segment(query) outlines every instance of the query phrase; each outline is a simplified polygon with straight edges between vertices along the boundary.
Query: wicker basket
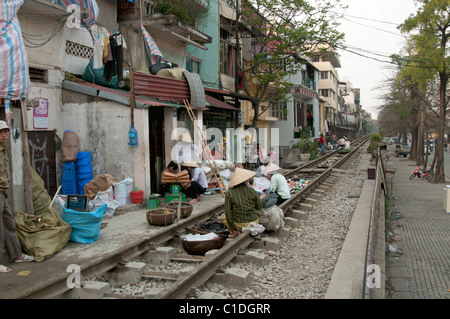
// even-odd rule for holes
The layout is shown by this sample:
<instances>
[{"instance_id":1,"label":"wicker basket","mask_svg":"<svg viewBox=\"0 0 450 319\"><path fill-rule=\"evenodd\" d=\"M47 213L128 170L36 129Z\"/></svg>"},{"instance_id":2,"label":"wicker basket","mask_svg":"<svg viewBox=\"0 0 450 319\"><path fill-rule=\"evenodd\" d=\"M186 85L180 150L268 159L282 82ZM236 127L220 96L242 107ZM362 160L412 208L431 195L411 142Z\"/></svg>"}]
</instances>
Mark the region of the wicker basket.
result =
<instances>
[{"instance_id":1,"label":"wicker basket","mask_svg":"<svg viewBox=\"0 0 450 319\"><path fill-rule=\"evenodd\" d=\"M186 218L190 216L193 210L193 206L187 202L182 202L181 205L181 216L182 218ZM170 211L175 213L176 215L177 213L178 205L178 201L173 201L168 203L167 202L166 206Z\"/></svg>"},{"instance_id":2,"label":"wicker basket","mask_svg":"<svg viewBox=\"0 0 450 319\"><path fill-rule=\"evenodd\" d=\"M163 226L167 226L171 224L175 221L177 215L173 211L169 211L169 213L164 213L165 208L159 208L151 210L150 210L146 212L146 214L147 220L150 225Z\"/></svg>"}]
</instances>

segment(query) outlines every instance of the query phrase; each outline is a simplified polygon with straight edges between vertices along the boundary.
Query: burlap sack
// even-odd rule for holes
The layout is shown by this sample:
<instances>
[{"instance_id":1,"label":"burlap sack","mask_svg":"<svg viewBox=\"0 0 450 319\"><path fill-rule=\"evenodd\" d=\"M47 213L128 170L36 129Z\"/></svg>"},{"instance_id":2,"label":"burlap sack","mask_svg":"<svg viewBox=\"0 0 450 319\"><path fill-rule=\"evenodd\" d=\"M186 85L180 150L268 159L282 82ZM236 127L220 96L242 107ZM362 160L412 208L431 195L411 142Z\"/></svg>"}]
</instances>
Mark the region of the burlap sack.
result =
<instances>
[{"instance_id":1,"label":"burlap sack","mask_svg":"<svg viewBox=\"0 0 450 319\"><path fill-rule=\"evenodd\" d=\"M98 192L107 190L110 186L113 186L116 181L112 175L108 174L103 174L92 180L84 186L84 193L87 197L88 195L88 200L93 200Z\"/></svg>"},{"instance_id":2,"label":"burlap sack","mask_svg":"<svg viewBox=\"0 0 450 319\"><path fill-rule=\"evenodd\" d=\"M79 150L79 137L77 133L73 131L66 131L63 133L62 150L62 162L67 162L76 161L77 157L76 157Z\"/></svg>"}]
</instances>

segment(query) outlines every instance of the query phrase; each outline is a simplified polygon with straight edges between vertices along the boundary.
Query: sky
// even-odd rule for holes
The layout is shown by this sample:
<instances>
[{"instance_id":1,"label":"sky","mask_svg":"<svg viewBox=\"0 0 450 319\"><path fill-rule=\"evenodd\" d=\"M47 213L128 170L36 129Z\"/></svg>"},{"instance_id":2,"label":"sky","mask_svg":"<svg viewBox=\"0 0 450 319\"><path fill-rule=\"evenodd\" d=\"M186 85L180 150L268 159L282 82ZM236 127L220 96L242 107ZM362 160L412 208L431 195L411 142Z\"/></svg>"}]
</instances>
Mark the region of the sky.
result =
<instances>
[{"instance_id":1,"label":"sky","mask_svg":"<svg viewBox=\"0 0 450 319\"><path fill-rule=\"evenodd\" d=\"M359 88L361 93L360 99L362 108L372 114L372 119L376 119L378 114L377 108L383 102L378 97L383 93L383 89L379 88L392 72L389 68L393 68L391 64L376 60L389 61L388 55L401 53L400 52L405 43L405 38L396 27L412 14L416 13L417 9L413 0L378 0L374 1L364 0L341 0L341 3L348 6L345 12L344 19L339 20L340 25L338 30L345 33L345 42L348 47L347 51L339 50L341 68L337 69L341 81L350 81L354 88Z\"/></svg>"}]
</instances>

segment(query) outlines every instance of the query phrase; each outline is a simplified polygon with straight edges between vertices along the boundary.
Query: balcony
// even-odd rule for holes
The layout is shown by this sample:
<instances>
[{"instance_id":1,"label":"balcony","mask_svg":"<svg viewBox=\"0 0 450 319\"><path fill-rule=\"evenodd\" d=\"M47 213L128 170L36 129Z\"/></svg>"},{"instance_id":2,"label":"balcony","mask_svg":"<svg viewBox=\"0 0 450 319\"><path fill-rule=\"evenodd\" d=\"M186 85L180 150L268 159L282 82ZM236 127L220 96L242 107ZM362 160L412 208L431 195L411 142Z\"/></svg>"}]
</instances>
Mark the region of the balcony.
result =
<instances>
[{"instance_id":1,"label":"balcony","mask_svg":"<svg viewBox=\"0 0 450 319\"><path fill-rule=\"evenodd\" d=\"M200 1L194 0L182 2L186 7L180 9L184 10L175 10L171 7L175 2L169 0L159 1L143 0L143 10L142 23L146 29L152 30L153 33L158 33L163 34L168 39L181 41L187 45L192 45L204 50L208 50L205 44L212 43L212 38L208 35L201 32L195 26L197 17L199 19L199 12L207 9ZM130 2L126 1L120 1L118 8L118 20L126 24L131 24L139 20L139 16L141 1ZM199 10L191 11L196 8Z\"/></svg>"}]
</instances>

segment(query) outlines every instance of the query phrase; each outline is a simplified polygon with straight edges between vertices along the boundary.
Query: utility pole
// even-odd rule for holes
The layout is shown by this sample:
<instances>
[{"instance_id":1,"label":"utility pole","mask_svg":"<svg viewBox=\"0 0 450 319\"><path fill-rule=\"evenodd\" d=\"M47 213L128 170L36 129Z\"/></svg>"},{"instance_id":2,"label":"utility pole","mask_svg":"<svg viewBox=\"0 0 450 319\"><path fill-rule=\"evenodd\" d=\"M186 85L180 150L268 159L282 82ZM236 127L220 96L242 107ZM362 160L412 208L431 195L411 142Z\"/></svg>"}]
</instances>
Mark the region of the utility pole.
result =
<instances>
[{"instance_id":1,"label":"utility pole","mask_svg":"<svg viewBox=\"0 0 450 319\"><path fill-rule=\"evenodd\" d=\"M236 0L235 5L236 16L235 23L235 35L236 39L235 48L235 92L239 94L239 64L240 60L239 59L241 50L239 42L239 22L240 14L239 1L241 0ZM239 109L239 99L236 95L235 98L235 107Z\"/></svg>"}]
</instances>

